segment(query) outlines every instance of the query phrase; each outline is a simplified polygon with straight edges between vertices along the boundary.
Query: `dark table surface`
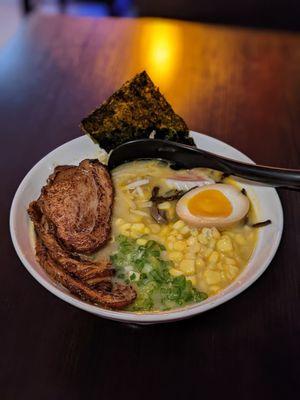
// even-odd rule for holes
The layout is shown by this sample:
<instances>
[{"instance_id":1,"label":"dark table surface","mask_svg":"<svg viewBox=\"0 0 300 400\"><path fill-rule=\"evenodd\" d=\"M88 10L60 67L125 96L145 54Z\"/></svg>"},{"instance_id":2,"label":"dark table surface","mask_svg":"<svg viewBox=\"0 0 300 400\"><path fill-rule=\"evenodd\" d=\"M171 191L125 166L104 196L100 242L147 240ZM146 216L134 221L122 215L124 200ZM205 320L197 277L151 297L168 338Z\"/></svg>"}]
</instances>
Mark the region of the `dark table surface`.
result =
<instances>
[{"instance_id":1,"label":"dark table surface","mask_svg":"<svg viewBox=\"0 0 300 400\"><path fill-rule=\"evenodd\" d=\"M11 242L8 230L9 209L15 191L26 172L42 157L59 145L80 135L78 124L82 118L136 72L146 69L180 115L184 117L190 128L216 137L238 148L259 163L300 168L300 36L295 34L227 28L172 21L154 20L81 19L61 16L35 16L27 20L18 34L0 53L0 117L1 141L0 240L1 263L0 316L0 400L26 399L62 400L125 398L204 398L289 399L299 397L299 344L300 322L299 292L300 262L299 193L280 190L285 220L284 234L278 251L270 266L261 278L241 295L216 309L188 320L171 324L141 327L128 326L98 318L63 302L48 292L33 279L19 261Z\"/></svg>"}]
</instances>

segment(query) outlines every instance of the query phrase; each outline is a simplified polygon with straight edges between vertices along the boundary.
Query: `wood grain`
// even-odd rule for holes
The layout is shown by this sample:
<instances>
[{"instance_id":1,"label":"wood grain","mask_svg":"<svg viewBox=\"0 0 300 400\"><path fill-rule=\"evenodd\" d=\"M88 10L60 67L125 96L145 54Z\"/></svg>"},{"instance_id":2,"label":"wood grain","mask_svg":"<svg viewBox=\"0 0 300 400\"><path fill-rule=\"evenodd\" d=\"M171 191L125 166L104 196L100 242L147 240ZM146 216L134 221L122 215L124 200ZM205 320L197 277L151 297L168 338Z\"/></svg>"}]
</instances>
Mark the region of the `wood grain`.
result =
<instances>
[{"instance_id":1,"label":"wood grain","mask_svg":"<svg viewBox=\"0 0 300 400\"><path fill-rule=\"evenodd\" d=\"M0 193L1 274L0 307L0 400L29 399L109 399L127 396L133 398L147 398L229 397L247 399L261 399L293 398L299 396L299 294L300 262L299 193L280 191L285 217L285 229L280 247L269 269L251 288L233 300L205 314L184 322L161 326L138 327L123 325L100 319L67 305L46 291L26 272L14 251L8 232L8 214L13 195L23 176L40 158L59 145L80 135L78 124L82 118L136 72L146 69L180 115L184 117L190 128L216 137L238 148L258 162L286 167L300 168L300 36L296 34L230 28L154 19L83 19L60 16L36 16L28 19L18 34L0 54L0 87L1 167L2 185Z\"/></svg>"}]
</instances>

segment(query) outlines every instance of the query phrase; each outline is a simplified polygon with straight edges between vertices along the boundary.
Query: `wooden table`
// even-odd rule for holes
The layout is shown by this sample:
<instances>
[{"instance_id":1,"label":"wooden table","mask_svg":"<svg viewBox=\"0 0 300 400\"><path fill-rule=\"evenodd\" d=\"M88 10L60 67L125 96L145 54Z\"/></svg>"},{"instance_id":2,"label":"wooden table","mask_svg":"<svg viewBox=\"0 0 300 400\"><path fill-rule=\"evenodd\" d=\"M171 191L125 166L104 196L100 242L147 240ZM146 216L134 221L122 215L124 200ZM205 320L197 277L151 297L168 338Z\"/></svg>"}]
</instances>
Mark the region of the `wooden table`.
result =
<instances>
[{"instance_id":1,"label":"wooden table","mask_svg":"<svg viewBox=\"0 0 300 400\"><path fill-rule=\"evenodd\" d=\"M1 189L0 193L1 215L0 365L0 400L42 400L138 398L148 399L163 398L185 399L192 398L289 399L299 396L299 346L300 210L299 193L280 190L285 216L285 229L280 247L270 267L260 279L245 292L229 302L205 314L186 321L167 325L138 327L119 324L95 317L64 303L41 287L25 270L14 251L8 232L8 214L13 195L21 179L38 160L59 145L80 135L78 124L82 118L136 72L146 69L191 129L212 135L240 149L257 162L286 167L300 168L300 36L295 34L227 28L164 20L144 19L139 20L91 19L34 15L27 20L18 34L0 53Z\"/></svg>"}]
</instances>

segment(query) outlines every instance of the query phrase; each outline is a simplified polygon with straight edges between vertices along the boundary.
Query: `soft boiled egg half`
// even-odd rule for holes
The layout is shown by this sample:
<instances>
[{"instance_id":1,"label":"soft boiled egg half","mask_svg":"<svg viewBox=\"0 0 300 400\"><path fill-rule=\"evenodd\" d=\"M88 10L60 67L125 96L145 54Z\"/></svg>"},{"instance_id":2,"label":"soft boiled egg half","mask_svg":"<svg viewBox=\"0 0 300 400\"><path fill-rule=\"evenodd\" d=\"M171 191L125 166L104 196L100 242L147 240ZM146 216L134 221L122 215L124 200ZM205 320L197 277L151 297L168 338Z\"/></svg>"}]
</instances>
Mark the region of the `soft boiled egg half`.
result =
<instances>
[{"instance_id":1,"label":"soft boiled egg half","mask_svg":"<svg viewBox=\"0 0 300 400\"><path fill-rule=\"evenodd\" d=\"M244 218L248 212L250 204L247 196L242 193L240 189L228 184L213 184L194 189L185 194L177 203L176 208L177 216L188 224L197 227L211 227L224 228L233 225Z\"/></svg>"}]
</instances>

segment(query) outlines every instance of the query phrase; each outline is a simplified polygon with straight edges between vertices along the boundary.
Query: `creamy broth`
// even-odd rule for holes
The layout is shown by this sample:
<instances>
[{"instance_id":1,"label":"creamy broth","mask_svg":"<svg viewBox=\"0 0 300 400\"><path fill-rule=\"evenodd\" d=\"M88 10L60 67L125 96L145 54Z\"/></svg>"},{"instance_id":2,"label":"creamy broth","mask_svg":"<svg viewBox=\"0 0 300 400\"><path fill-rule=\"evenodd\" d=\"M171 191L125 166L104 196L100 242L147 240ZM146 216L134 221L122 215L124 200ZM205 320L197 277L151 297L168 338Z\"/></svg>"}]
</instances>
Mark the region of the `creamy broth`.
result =
<instances>
[{"instance_id":1,"label":"creamy broth","mask_svg":"<svg viewBox=\"0 0 300 400\"><path fill-rule=\"evenodd\" d=\"M172 276L184 275L196 289L206 293L210 296L219 292L231 283L239 274L247 264L254 250L257 238L257 230L243 222L235 226L222 231L215 228L196 228L190 226L176 216L176 201L167 201L158 206L166 212L168 223L164 224L157 224L150 213L152 187L156 186L160 188L160 194L165 194L171 189L166 180L171 176L183 176L187 171L173 171L168 164L154 160L150 161L137 161L122 165L113 171L112 175L115 191L115 197L112 226L112 238L109 244L97 254L95 258L107 255L117 250L115 240L120 235L136 240L137 244L144 245L152 239L164 246L163 257L171 262L170 272ZM207 169L199 169L200 173L218 182L223 174L219 172ZM254 220L254 211L252 205L248 215L249 221ZM226 178L223 183L238 185L232 178Z\"/></svg>"}]
</instances>

